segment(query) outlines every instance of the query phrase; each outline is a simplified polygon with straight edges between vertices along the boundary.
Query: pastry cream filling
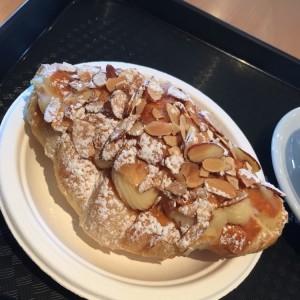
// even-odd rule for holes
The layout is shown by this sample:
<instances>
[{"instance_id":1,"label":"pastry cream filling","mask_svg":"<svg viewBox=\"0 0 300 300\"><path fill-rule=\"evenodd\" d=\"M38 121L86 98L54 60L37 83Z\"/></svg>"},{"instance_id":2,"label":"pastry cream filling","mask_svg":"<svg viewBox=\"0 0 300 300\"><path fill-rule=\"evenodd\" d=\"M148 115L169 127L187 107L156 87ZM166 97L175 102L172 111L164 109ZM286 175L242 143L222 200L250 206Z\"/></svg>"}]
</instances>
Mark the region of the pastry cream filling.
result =
<instances>
[{"instance_id":1,"label":"pastry cream filling","mask_svg":"<svg viewBox=\"0 0 300 300\"><path fill-rule=\"evenodd\" d=\"M242 225L247 223L254 212L249 198L239 202L228 207L215 209L213 213L212 220L210 221L210 225L204 234L204 237L214 237L218 240L222 232L224 226L228 223L238 225L238 224Z\"/></svg>"},{"instance_id":2,"label":"pastry cream filling","mask_svg":"<svg viewBox=\"0 0 300 300\"><path fill-rule=\"evenodd\" d=\"M158 193L157 189L152 188L142 193L138 191L138 187L128 182L123 175L112 169L112 179L117 190L119 194L123 201L133 209L145 210L151 207L157 199Z\"/></svg>"},{"instance_id":3,"label":"pastry cream filling","mask_svg":"<svg viewBox=\"0 0 300 300\"><path fill-rule=\"evenodd\" d=\"M38 102L40 110L44 113L47 107L50 102L51 98L54 97L51 86L50 85L50 80L51 79L40 76L36 76L32 81L32 85L33 84L38 95Z\"/></svg>"}]
</instances>

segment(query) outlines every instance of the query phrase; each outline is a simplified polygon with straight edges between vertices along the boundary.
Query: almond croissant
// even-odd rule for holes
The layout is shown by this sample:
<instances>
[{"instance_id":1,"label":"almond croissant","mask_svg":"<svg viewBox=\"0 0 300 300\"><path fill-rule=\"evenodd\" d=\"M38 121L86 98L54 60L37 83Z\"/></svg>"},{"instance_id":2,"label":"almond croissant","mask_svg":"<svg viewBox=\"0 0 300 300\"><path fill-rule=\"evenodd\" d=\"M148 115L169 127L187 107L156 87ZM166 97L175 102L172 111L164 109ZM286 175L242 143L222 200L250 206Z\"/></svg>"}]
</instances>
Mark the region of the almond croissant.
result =
<instances>
[{"instance_id":1,"label":"almond croissant","mask_svg":"<svg viewBox=\"0 0 300 300\"><path fill-rule=\"evenodd\" d=\"M156 257L162 259L188 254L195 249L209 249L223 256L237 256L260 251L274 243L281 234L288 217L281 198L283 194L272 185L260 179L256 174L261 168L256 159L233 143L218 129L209 113L196 106L187 94L170 83L160 81L154 77L146 77L134 68L118 69L108 64L104 68L94 64L75 66L65 63L40 66L32 82L34 88L27 107L27 118L33 133L45 149L45 154L53 160L58 186L64 196L77 213L83 230L101 245L112 250L118 249L144 256Z\"/></svg>"}]
</instances>

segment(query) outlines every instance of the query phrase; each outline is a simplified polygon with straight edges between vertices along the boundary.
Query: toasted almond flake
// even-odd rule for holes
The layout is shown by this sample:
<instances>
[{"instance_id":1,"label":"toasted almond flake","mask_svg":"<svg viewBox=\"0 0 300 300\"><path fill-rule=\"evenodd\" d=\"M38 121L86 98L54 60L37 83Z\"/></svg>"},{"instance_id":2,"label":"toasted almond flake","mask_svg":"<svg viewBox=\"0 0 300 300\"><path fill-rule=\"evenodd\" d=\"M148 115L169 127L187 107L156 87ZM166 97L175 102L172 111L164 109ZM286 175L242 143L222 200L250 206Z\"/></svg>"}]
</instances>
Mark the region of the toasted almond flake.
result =
<instances>
[{"instance_id":1,"label":"toasted almond flake","mask_svg":"<svg viewBox=\"0 0 300 300\"><path fill-rule=\"evenodd\" d=\"M191 118L195 124L196 125L199 127L200 127L200 124L201 122L198 116L194 110L194 107L193 110L188 110L188 112ZM190 103L189 101L188 103Z\"/></svg>"},{"instance_id":2,"label":"toasted almond flake","mask_svg":"<svg viewBox=\"0 0 300 300\"><path fill-rule=\"evenodd\" d=\"M175 153L180 154L181 152L180 148L178 146L174 146L170 148L169 147L168 151L170 155L175 154Z\"/></svg>"},{"instance_id":3,"label":"toasted almond flake","mask_svg":"<svg viewBox=\"0 0 300 300\"><path fill-rule=\"evenodd\" d=\"M114 162L112 160L106 161L100 160L102 159L96 158L98 159L94 159L95 164L98 168L103 169L109 169L113 167Z\"/></svg>"},{"instance_id":4,"label":"toasted almond flake","mask_svg":"<svg viewBox=\"0 0 300 300\"><path fill-rule=\"evenodd\" d=\"M90 71L88 70L78 70L78 76L80 80L81 81L85 83L87 83L91 82L92 78L92 75Z\"/></svg>"},{"instance_id":5,"label":"toasted almond flake","mask_svg":"<svg viewBox=\"0 0 300 300\"><path fill-rule=\"evenodd\" d=\"M188 188L196 188L203 184L204 182L204 178L199 177L198 172L197 173L193 173L189 176L186 179L186 183Z\"/></svg>"},{"instance_id":6,"label":"toasted almond flake","mask_svg":"<svg viewBox=\"0 0 300 300\"><path fill-rule=\"evenodd\" d=\"M106 82L106 87L110 93L111 92L115 90L113 89L115 89L117 84L122 82L123 80L124 82L124 78L122 77L115 77L113 78L108 78Z\"/></svg>"},{"instance_id":7,"label":"toasted almond flake","mask_svg":"<svg viewBox=\"0 0 300 300\"><path fill-rule=\"evenodd\" d=\"M130 116L122 120L120 120L116 127L114 129L113 133L110 135L109 140L112 141L116 140L123 136L124 134L130 130L136 121L139 117L138 115L130 115Z\"/></svg>"},{"instance_id":8,"label":"toasted almond flake","mask_svg":"<svg viewBox=\"0 0 300 300\"><path fill-rule=\"evenodd\" d=\"M192 126L190 126L187 131L186 135L185 142L187 148L191 145L199 142L196 136L196 131L194 127Z\"/></svg>"},{"instance_id":9,"label":"toasted almond flake","mask_svg":"<svg viewBox=\"0 0 300 300\"><path fill-rule=\"evenodd\" d=\"M162 86L161 88L159 81L154 78L152 78L147 84L147 91L149 95L153 101L157 101L160 100L164 92Z\"/></svg>"},{"instance_id":10,"label":"toasted almond flake","mask_svg":"<svg viewBox=\"0 0 300 300\"><path fill-rule=\"evenodd\" d=\"M169 103L167 103L166 106L166 110L172 123L177 124L179 124L180 111L179 110L177 107Z\"/></svg>"},{"instance_id":11,"label":"toasted almond flake","mask_svg":"<svg viewBox=\"0 0 300 300\"><path fill-rule=\"evenodd\" d=\"M216 178L209 178L205 179L205 187L207 190L207 191L222 197L231 199L236 197L236 189L228 182L224 180Z\"/></svg>"},{"instance_id":12,"label":"toasted almond flake","mask_svg":"<svg viewBox=\"0 0 300 300\"><path fill-rule=\"evenodd\" d=\"M239 177L245 185L247 187L249 187L253 185L254 184L260 184L261 182L261 181L256 175L245 169L239 169L238 171L238 175Z\"/></svg>"},{"instance_id":13,"label":"toasted almond flake","mask_svg":"<svg viewBox=\"0 0 300 300\"><path fill-rule=\"evenodd\" d=\"M183 140L187 139L186 138L186 118L183 114L181 115L180 116L179 122L180 130Z\"/></svg>"},{"instance_id":14,"label":"toasted almond flake","mask_svg":"<svg viewBox=\"0 0 300 300\"><path fill-rule=\"evenodd\" d=\"M170 135L172 132L173 127L171 123L167 123L160 121L152 121L145 126L145 131L150 135L155 136L159 136Z\"/></svg>"},{"instance_id":15,"label":"toasted almond flake","mask_svg":"<svg viewBox=\"0 0 300 300\"><path fill-rule=\"evenodd\" d=\"M226 174L225 176L228 182L234 186L235 188L235 189L239 190L239 182L238 178L237 178L234 176L228 175Z\"/></svg>"},{"instance_id":16,"label":"toasted almond flake","mask_svg":"<svg viewBox=\"0 0 300 300\"><path fill-rule=\"evenodd\" d=\"M149 95L153 101L157 101L160 100L163 94L163 90L161 88L161 91L158 91L149 86L147 86L147 91Z\"/></svg>"},{"instance_id":17,"label":"toasted almond flake","mask_svg":"<svg viewBox=\"0 0 300 300\"><path fill-rule=\"evenodd\" d=\"M72 73L76 72L76 67L68 63L64 62L63 63L58 65L58 69L61 71L63 71L67 72Z\"/></svg>"},{"instance_id":18,"label":"toasted almond flake","mask_svg":"<svg viewBox=\"0 0 300 300\"><path fill-rule=\"evenodd\" d=\"M110 100L112 111L116 118L121 119L122 119L124 114L125 108L128 102L128 100L127 96L124 92L120 90L115 90L111 96Z\"/></svg>"},{"instance_id":19,"label":"toasted almond flake","mask_svg":"<svg viewBox=\"0 0 300 300\"><path fill-rule=\"evenodd\" d=\"M155 106L152 110L152 114L155 119L160 119L164 117L164 115L162 111L163 110L156 107Z\"/></svg>"},{"instance_id":20,"label":"toasted almond flake","mask_svg":"<svg viewBox=\"0 0 300 300\"><path fill-rule=\"evenodd\" d=\"M201 143L206 143L211 142L211 138L209 134L207 133L209 132L200 132L196 134L196 137L200 144Z\"/></svg>"},{"instance_id":21,"label":"toasted almond flake","mask_svg":"<svg viewBox=\"0 0 300 300\"><path fill-rule=\"evenodd\" d=\"M137 186L146 179L147 176L149 172L148 168L146 163L138 159L137 159L135 163L131 163L123 164L118 170L119 173L123 176L126 181L136 186Z\"/></svg>"},{"instance_id":22,"label":"toasted almond flake","mask_svg":"<svg viewBox=\"0 0 300 300\"><path fill-rule=\"evenodd\" d=\"M275 187L275 186L270 183L266 182L261 182L261 185L265 187L269 190L270 190L281 197L285 197L286 196L285 193L284 193L279 189Z\"/></svg>"},{"instance_id":23,"label":"toasted almond flake","mask_svg":"<svg viewBox=\"0 0 300 300\"><path fill-rule=\"evenodd\" d=\"M249 194L244 191L237 190L236 193L236 197L232 199L228 200L225 201L220 204L220 207L227 207L237 203L241 201L247 197L248 195Z\"/></svg>"},{"instance_id":24,"label":"toasted almond flake","mask_svg":"<svg viewBox=\"0 0 300 300\"><path fill-rule=\"evenodd\" d=\"M204 177L209 177L210 172L209 174L208 170L207 172L202 166L199 171L199 176Z\"/></svg>"},{"instance_id":25,"label":"toasted almond flake","mask_svg":"<svg viewBox=\"0 0 300 300\"><path fill-rule=\"evenodd\" d=\"M221 133L223 129L219 128L220 126L219 122L216 121L212 113L209 112L204 110L200 110L202 111L198 113L198 115L199 119L204 122L209 126L210 130L211 130L216 133Z\"/></svg>"},{"instance_id":26,"label":"toasted almond flake","mask_svg":"<svg viewBox=\"0 0 300 300\"><path fill-rule=\"evenodd\" d=\"M177 135L177 134L180 130L180 129L179 125L172 123L172 135Z\"/></svg>"},{"instance_id":27,"label":"toasted almond flake","mask_svg":"<svg viewBox=\"0 0 300 300\"><path fill-rule=\"evenodd\" d=\"M84 90L81 95L83 100L86 101L88 101L93 95L93 90L89 90L91 89L87 90Z\"/></svg>"},{"instance_id":28,"label":"toasted almond flake","mask_svg":"<svg viewBox=\"0 0 300 300\"><path fill-rule=\"evenodd\" d=\"M261 168L260 165L257 160L248 153L241 149L242 148L237 147L233 147L233 151L235 152L236 156L239 160L247 161L250 165L252 168L253 172L257 172L260 171Z\"/></svg>"},{"instance_id":29,"label":"toasted almond flake","mask_svg":"<svg viewBox=\"0 0 300 300\"><path fill-rule=\"evenodd\" d=\"M220 158L206 158L202 163L203 168L209 172L223 172L231 169L233 167Z\"/></svg>"},{"instance_id":30,"label":"toasted almond flake","mask_svg":"<svg viewBox=\"0 0 300 300\"><path fill-rule=\"evenodd\" d=\"M184 92L177 88L173 86L170 86L168 89L167 93L169 96L173 96L173 97L178 99L180 100L187 101L191 101L191 100L188 95L187 96Z\"/></svg>"},{"instance_id":31,"label":"toasted almond flake","mask_svg":"<svg viewBox=\"0 0 300 300\"><path fill-rule=\"evenodd\" d=\"M188 151L187 154L189 159L194 162L198 162L199 163L208 158L220 158L224 153L224 149L220 146L218 144L212 143L199 143L201 144L196 144L191 146Z\"/></svg>"},{"instance_id":32,"label":"toasted almond flake","mask_svg":"<svg viewBox=\"0 0 300 300\"><path fill-rule=\"evenodd\" d=\"M135 108L136 106L136 113L137 115L141 115L146 105L147 104L146 99L140 99L140 100L139 104L137 101Z\"/></svg>"},{"instance_id":33,"label":"toasted almond flake","mask_svg":"<svg viewBox=\"0 0 300 300\"><path fill-rule=\"evenodd\" d=\"M100 72L94 75L92 81L93 79L94 84L99 87L101 87L105 85L106 83L106 74L102 72Z\"/></svg>"},{"instance_id":34,"label":"toasted almond flake","mask_svg":"<svg viewBox=\"0 0 300 300\"><path fill-rule=\"evenodd\" d=\"M167 145L172 146L170 147L177 146L179 145L181 141L180 136L166 135L167 136L163 136L163 138Z\"/></svg>"},{"instance_id":35,"label":"toasted almond flake","mask_svg":"<svg viewBox=\"0 0 300 300\"><path fill-rule=\"evenodd\" d=\"M142 123L140 121L136 121L129 131L128 130L128 134L132 135L133 136L140 136L144 131L144 127Z\"/></svg>"},{"instance_id":36,"label":"toasted almond flake","mask_svg":"<svg viewBox=\"0 0 300 300\"><path fill-rule=\"evenodd\" d=\"M184 182L180 182L176 180L177 181L173 181L170 185L167 186L167 190L171 192L173 194L177 196L181 196L185 194L187 190L186 189L186 184Z\"/></svg>"},{"instance_id":37,"label":"toasted almond flake","mask_svg":"<svg viewBox=\"0 0 300 300\"><path fill-rule=\"evenodd\" d=\"M235 159L230 156L224 156L220 158L225 161L225 163L229 164L230 166L231 164L231 168L227 170L226 171L225 173L232 176L236 176L236 170L235 163Z\"/></svg>"},{"instance_id":38,"label":"toasted almond flake","mask_svg":"<svg viewBox=\"0 0 300 300\"><path fill-rule=\"evenodd\" d=\"M243 169L244 168L250 171L250 172L254 171L252 169L252 167L246 160L244 163Z\"/></svg>"},{"instance_id":39,"label":"toasted almond flake","mask_svg":"<svg viewBox=\"0 0 300 300\"><path fill-rule=\"evenodd\" d=\"M182 174L186 177L185 178L189 177L192 173L199 173L199 168L197 164L195 163L190 162L186 162L182 164L180 172Z\"/></svg>"}]
</instances>

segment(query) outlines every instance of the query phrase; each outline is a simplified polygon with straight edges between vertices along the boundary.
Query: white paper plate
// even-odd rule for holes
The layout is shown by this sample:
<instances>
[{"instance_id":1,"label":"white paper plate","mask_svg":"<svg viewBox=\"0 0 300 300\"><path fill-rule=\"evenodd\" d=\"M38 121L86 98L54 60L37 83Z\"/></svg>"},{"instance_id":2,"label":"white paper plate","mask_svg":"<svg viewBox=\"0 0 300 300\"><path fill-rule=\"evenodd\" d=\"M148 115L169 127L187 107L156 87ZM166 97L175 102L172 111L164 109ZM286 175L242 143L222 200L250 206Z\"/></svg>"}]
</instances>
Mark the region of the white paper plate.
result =
<instances>
[{"instance_id":1,"label":"white paper plate","mask_svg":"<svg viewBox=\"0 0 300 300\"><path fill-rule=\"evenodd\" d=\"M52 162L44 155L41 147L31 135L30 130L24 120L24 109L32 88L30 87L18 97L5 116L0 129L0 172L1 210L10 229L18 242L37 265L64 287L83 297L91 299L187 299L218 299L230 292L244 280L254 267L260 257L260 253L232 259L220 259L213 254L203 251L197 251L188 257L180 257L160 262L153 259L146 259L123 253L109 252L105 249L101 249L81 231L75 214L65 202L58 190L53 171ZM119 68L135 67L145 74L152 74L163 80L168 80L178 87L184 90L204 108L212 112L222 125L224 130L232 140L256 157L254 152L246 138L229 116L217 105L207 97L191 86L169 75L149 68L117 62L111 63ZM100 64L105 65L106 61Z\"/></svg>"},{"instance_id":2,"label":"white paper plate","mask_svg":"<svg viewBox=\"0 0 300 300\"><path fill-rule=\"evenodd\" d=\"M300 108L296 108L285 115L277 125L273 134L271 151L272 153L272 160L275 173L277 179L280 187L286 195L286 199L290 207L298 219L300 221Z\"/></svg>"}]
</instances>

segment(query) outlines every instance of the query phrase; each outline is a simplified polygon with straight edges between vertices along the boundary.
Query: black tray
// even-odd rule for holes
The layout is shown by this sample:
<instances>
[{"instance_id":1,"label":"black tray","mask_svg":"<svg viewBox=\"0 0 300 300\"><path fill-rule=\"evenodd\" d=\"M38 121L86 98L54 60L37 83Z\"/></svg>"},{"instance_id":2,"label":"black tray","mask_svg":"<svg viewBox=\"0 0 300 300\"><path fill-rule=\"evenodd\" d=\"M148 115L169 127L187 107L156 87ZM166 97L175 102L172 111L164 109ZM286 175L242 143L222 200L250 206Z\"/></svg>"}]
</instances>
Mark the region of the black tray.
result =
<instances>
[{"instance_id":1,"label":"black tray","mask_svg":"<svg viewBox=\"0 0 300 300\"><path fill-rule=\"evenodd\" d=\"M1 59L0 80L2 80L0 92L0 121L11 104L30 84L30 80L41 63L62 62L78 63L88 61L121 61L144 65L164 71L185 81L199 89L211 98L227 112L246 135L257 154L265 174L270 181L276 184L276 180L272 166L270 151L272 134L277 123L283 115L292 109L299 106L300 100L300 74L299 61L251 37L180 1L120 1L116 0L90 1L46 1L41 6L40 1L30 0L30 7L26 6L0 30L0 51ZM294 216L290 213L290 221L284 230L283 235L274 246L263 252L262 257L249 276L237 289L227 295L223 299L300 299L300 227ZM17 244L1 215L0 220L0 296L21 299L76 299L77 297L59 285L37 267ZM11 35L22 37L22 45L18 45L18 51L14 51ZM33 13L42 13L37 26L32 25ZM66 7L59 15L58 10Z\"/></svg>"}]
</instances>

